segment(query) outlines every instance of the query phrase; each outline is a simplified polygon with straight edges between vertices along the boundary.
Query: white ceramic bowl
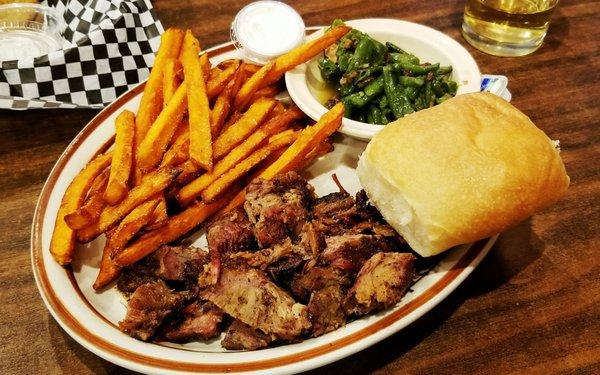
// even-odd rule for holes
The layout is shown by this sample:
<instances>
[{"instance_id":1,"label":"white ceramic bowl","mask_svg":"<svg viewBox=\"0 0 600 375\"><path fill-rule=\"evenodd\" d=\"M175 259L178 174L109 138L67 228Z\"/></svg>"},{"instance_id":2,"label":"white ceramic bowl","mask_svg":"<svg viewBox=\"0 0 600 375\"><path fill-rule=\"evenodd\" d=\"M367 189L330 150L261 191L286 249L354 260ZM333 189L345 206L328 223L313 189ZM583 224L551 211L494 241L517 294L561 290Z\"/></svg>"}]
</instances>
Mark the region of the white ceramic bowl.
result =
<instances>
[{"instance_id":1,"label":"white ceramic bowl","mask_svg":"<svg viewBox=\"0 0 600 375\"><path fill-rule=\"evenodd\" d=\"M388 41L394 43L403 49L414 54L424 62L439 63L443 66L449 65L453 66L452 78L459 84L457 95L467 93L479 91L481 77L479 69L475 61L468 51L452 38L438 31L423 25L410 22L392 19L374 19L347 20L346 24L368 34L375 39L381 42ZM298 107L314 120L320 118L327 110L315 97L309 88L308 81L318 74L317 60L322 56L320 55L307 63L301 65L286 73L285 80L289 94ZM370 139L384 127L344 118L340 132L364 140ZM324 28L310 35L306 40L311 40L322 35Z\"/></svg>"}]
</instances>

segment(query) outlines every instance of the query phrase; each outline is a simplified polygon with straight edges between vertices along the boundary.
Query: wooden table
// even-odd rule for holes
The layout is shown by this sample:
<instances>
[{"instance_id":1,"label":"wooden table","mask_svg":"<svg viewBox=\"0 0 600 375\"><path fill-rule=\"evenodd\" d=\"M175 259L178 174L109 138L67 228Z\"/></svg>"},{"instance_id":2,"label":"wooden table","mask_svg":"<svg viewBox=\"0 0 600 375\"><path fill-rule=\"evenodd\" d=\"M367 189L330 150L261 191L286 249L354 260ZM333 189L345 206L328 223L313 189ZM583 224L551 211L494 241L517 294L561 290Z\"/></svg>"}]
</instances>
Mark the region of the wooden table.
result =
<instances>
[{"instance_id":1,"label":"wooden table","mask_svg":"<svg viewBox=\"0 0 600 375\"><path fill-rule=\"evenodd\" d=\"M560 139L563 157L572 183L567 195L559 203L503 234L486 259L456 291L428 314L406 329L369 349L314 372L318 374L349 373L454 373L559 372L600 373L600 149L600 17L600 1L563 1L555 12L549 34L540 50L530 56L518 58L501 58L485 55L467 45L460 35L464 1L452 0L357 1L353 0L305 0L294 4L308 25L325 25L335 18L394 17L422 23L449 34L469 49L484 73L504 74L508 77L514 103L553 139ZM6 373L120 373L126 371L99 358L75 342L58 326L44 306L34 283L29 256L30 225L38 194L53 165L68 143L98 111L92 110L57 110L14 112L2 110L0 114L0 253L0 368ZM230 21L246 1L159 0L155 2L156 12L164 26L190 27L206 47L228 40Z\"/></svg>"}]
</instances>

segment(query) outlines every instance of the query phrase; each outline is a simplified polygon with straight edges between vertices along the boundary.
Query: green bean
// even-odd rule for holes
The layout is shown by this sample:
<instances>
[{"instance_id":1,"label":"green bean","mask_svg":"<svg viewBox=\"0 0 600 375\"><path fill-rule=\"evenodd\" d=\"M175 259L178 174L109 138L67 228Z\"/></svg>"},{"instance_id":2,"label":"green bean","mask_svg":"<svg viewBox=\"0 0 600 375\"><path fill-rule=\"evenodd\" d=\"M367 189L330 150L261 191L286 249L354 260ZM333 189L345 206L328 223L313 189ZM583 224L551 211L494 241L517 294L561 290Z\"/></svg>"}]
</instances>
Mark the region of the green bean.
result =
<instances>
[{"instance_id":1,"label":"green bean","mask_svg":"<svg viewBox=\"0 0 600 375\"><path fill-rule=\"evenodd\" d=\"M405 51L393 43L391 42L386 42L385 45L387 47L388 51L396 53L404 54L408 54Z\"/></svg>"},{"instance_id":2,"label":"green bean","mask_svg":"<svg viewBox=\"0 0 600 375\"><path fill-rule=\"evenodd\" d=\"M389 104L387 98L387 96L383 95L380 97L379 104L380 109L384 110L384 113L386 109L389 109Z\"/></svg>"},{"instance_id":3,"label":"green bean","mask_svg":"<svg viewBox=\"0 0 600 375\"><path fill-rule=\"evenodd\" d=\"M443 75L450 74L453 70L452 66L441 66L436 72L437 75Z\"/></svg>"},{"instance_id":4,"label":"green bean","mask_svg":"<svg viewBox=\"0 0 600 375\"><path fill-rule=\"evenodd\" d=\"M406 115L406 114L413 113L414 109L410 99L407 92L406 87L402 87L401 86L397 87L397 94L399 98L399 102L401 103L402 113L402 117Z\"/></svg>"},{"instance_id":5,"label":"green bean","mask_svg":"<svg viewBox=\"0 0 600 375\"><path fill-rule=\"evenodd\" d=\"M402 86L420 87L424 85L425 84L425 80L421 77L416 77L400 76L399 79L399 84L404 85Z\"/></svg>"},{"instance_id":6,"label":"green bean","mask_svg":"<svg viewBox=\"0 0 600 375\"><path fill-rule=\"evenodd\" d=\"M341 101L344 106L344 117L348 118L352 118L352 104L350 104L346 98L342 98Z\"/></svg>"},{"instance_id":7,"label":"green bean","mask_svg":"<svg viewBox=\"0 0 600 375\"><path fill-rule=\"evenodd\" d=\"M372 98L380 94L384 91L384 85L383 76L379 76L373 81L367 85L364 89L365 94L369 97Z\"/></svg>"},{"instance_id":8,"label":"green bean","mask_svg":"<svg viewBox=\"0 0 600 375\"><path fill-rule=\"evenodd\" d=\"M356 92L357 88L356 87L353 83L348 83L350 84L345 84L340 86L339 93L340 91L340 96L344 97Z\"/></svg>"},{"instance_id":9,"label":"green bean","mask_svg":"<svg viewBox=\"0 0 600 375\"><path fill-rule=\"evenodd\" d=\"M375 76L381 74L382 68L382 66L373 66L368 68L359 70L358 73L357 77L355 78L355 82L360 83L369 79L370 78Z\"/></svg>"},{"instance_id":10,"label":"green bean","mask_svg":"<svg viewBox=\"0 0 600 375\"><path fill-rule=\"evenodd\" d=\"M432 82L432 88L435 93L438 97L442 96L448 92L449 88L447 84L442 80L438 79L437 79Z\"/></svg>"},{"instance_id":11,"label":"green bean","mask_svg":"<svg viewBox=\"0 0 600 375\"><path fill-rule=\"evenodd\" d=\"M427 65L423 66L406 63L393 63L391 65L395 71L399 71L400 72L406 70L411 72L416 75L424 75L431 71L436 71L439 67L439 63Z\"/></svg>"},{"instance_id":12,"label":"green bean","mask_svg":"<svg viewBox=\"0 0 600 375\"><path fill-rule=\"evenodd\" d=\"M436 99L436 104L440 104L445 101L453 97L454 96L448 93L447 93L442 96L437 98Z\"/></svg>"},{"instance_id":13,"label":"green bean","mask_svg":"<svg viewBox=\"0 0 600 375\"><path fill-rule=\"evenodd\" d=\"M403 117L403 108L404 102L401 95L399 95L395 81L395 77L392 72L392 68L388 65L383 68L384 85L384 89L388 102L389 106L391 109L395 118L397 119Z\"/></svg>"},{"instance_id":14,"label":"green bean","mask_svg":"<svg viewBox=\"0 0 600 375\"><path fill-rule=\"evenodd\" d=\"M373 123L382 125L386 125L388 122L381 110L381 109L374 105L369 106L369 113L373 119Z\"/></svg>"},{"instance_id":15,"label":"green bean","mask_svg":"<svg viewBox=\"0 0 600 375\"><path fill-rule=\"evenodd\" d=\"M347 102L354 108L361 108L363 107L369 102L370 98L362 91L360 91L344 97Z\"/></svg>"},{"instance_id":16,"label":"green bean","mask_svg":"<svg viewBox=\"0 0 600 375\"><path fill-rule=\"evenodd\" d=\"M448 86L448 93L449 93L454 96L457 92L458 86L457 82L450 80L448 80L444 82L446 82Z\"/></svg>"},{"instance_id":17,"label":"green bean","mask_svg":"<svg viewBox=\"0 0 600 375\"><path fill-rule=\"evenodd\" d=\"M375 51L375 46L372 39L368 36L364 36L364 37L360 39L355 49L354 54L350 59L346 72L350 72L359 69L363 65L371 61Z\"/></svg>"},{"instance_id":18,"label":"green bean","mask_svg":"<svg viewBox=\"0 0 600 375\"><path fill-rule=\"evenodd\" d=\"M420 92L419 88L410 86L406 86L404 89L406 94L412 103L413 102L414 102L418 96Z\"/></svg>"},{"instance_id":19,"label":"green bean","mask_svg":"<svg viewBox=\"0 0 600 375\"><path fill-rule=\"evenodd\" d=\"M391 61L396 63L417 65L420 63L419 59L415 56L411 54L403 53L390 53L389 56Z\"/></svg>"},{"instance_id":20,"label":"green bean","mask_svg":"<svg viewBox=\"0 0 600 375\"><path fill-rule=\"evenodd\" d=\"M425 102L426 108L432 107L435 104L436 96L433 90L431 82L427 82L425 86L424 96L425 98Z\"/></svg>"}]
</instances>

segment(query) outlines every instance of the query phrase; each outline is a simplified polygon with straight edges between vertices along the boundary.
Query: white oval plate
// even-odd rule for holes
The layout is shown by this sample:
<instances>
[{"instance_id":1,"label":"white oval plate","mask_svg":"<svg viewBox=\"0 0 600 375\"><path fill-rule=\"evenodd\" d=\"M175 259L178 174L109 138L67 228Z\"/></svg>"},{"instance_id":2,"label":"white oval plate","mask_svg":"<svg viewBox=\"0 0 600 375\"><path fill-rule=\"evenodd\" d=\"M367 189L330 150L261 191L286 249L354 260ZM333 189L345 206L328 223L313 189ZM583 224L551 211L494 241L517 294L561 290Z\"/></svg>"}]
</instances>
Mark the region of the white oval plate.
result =
<instances>
[{"instance_id":1,"label":"white oval plate","mask_svg":"<svg viewBox=\"0 0 600 375\"><path fill-rule=\"evenodd\" d=\"M334 332L298 343L256 351L226 351L220 347L220 338L207 343L197 342L185 344L149 343L136 340L118 330L117 324L126 314L126 302L114 287L98 294L91 287L97 273L104 238L100 238L89 244L78 247L76 256L70 268L63 268L52 259L49 250L50 238L61 199L70 181L94 155L105 150L113 142L115 117L123 109L136 111L144 84L140 84L122 96L98 114L74 139L57 162L49 176L40 196L33 220L31 246L32 266L39 291L49 311L66 332L82 345L102 358L119 365L139 372L168 374L195 373L263 373L276 374L300 372L327 364L357 352L393 334L423 315L441 301L467 277L490 249L496 238L487 239L471 245L460 246L448 252L446 257L412 287L410 291L397 306L352 322ZM338 134L335 144L335 151L318 161L303 173L321 195L337 190L329 175L336 173L347 190L353 193L360 189L355 170L356 162L366 143ZM213 63L239 56L230 43L210 49L209 55ZM196 245L205 245L205 238L201 230L194 236Z\"/></svg>"},{"instance_id":2,"label":"white oval plate","mask_svg":"<svg viewBox=\"0 0 600 375\"><path fill-rule=\"evenodd\" d=\"M474 59L466 49L452 38L441 32L420 24L394 19L372 18L347 21L346 24L368 34L377 40L384 43L389 41L412 53L424 61L435 63L445 66L449 65L453 67L451 78L459 84L457 95L480 91L481 75L479 69ZM317 64L318 56L305 64L301 64L294 69L286 73L285 78L289 94L300 109L313 119L319 119L327 110L315 97L310 90L308 84L308 75L320 77ZM344 118L340 132L359 139L369 140L382 129L382 125L375 125ZM308 41L320 36L325 32L324 28L308 36Z\"/></svg>"}]
</instances>

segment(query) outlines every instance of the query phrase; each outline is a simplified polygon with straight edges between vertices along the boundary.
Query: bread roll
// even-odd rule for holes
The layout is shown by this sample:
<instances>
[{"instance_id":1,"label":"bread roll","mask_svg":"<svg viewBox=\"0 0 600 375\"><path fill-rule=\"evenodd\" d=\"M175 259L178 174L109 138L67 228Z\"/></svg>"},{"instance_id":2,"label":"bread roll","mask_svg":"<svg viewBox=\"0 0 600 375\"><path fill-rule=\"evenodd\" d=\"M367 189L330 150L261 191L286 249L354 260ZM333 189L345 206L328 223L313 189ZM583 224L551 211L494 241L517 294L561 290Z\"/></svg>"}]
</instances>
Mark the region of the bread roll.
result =
<instances>
[{"instance_id":1,"label":"bread roll","mask_svg":"<svg viewBox=\"0 0 600 375\"><path fill-rule=\"evenodd\" d=\"M416 252L423 256L432 256L456 245L471 242L494 235L503 231L553 203L565 194L570 183L556 144L531 122L529 118L503 99L488 93L472 93L458 96L432 108L414 113L388 125L372 139L359 160L357 171L361 183L371 201L381 212L384 217L407 241Z\"/></svg>"}]
</instances>

